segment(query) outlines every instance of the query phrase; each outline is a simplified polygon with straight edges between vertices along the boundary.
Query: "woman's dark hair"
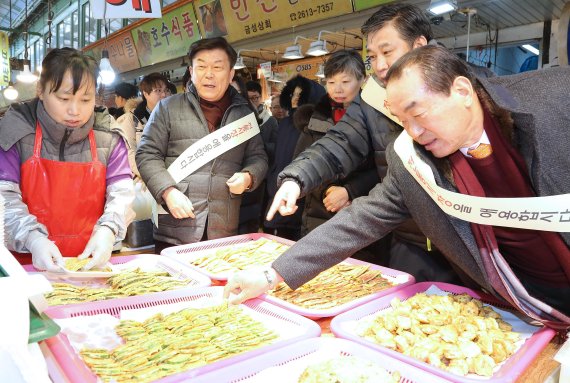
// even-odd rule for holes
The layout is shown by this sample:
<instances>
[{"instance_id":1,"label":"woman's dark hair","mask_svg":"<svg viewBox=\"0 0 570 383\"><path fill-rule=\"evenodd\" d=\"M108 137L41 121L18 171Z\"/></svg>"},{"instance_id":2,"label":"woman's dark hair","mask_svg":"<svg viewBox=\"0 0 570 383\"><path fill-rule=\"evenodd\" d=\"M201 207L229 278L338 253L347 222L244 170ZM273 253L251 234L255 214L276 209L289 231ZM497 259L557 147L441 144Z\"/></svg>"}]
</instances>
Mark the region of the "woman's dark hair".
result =
<instances>
[{"instance_id":1,"label":"woman's dark hair","mask_svg":"<svg viewBox=\"0 0 570 383\"><path fill-rule=\"evenodd\" d=\"M85 80L92 80L95 88L99 74L99 66L94 58L76 49L64 47L52 49L45 57L42 62L42 72L40 76L39 83L42 90L49 90L49 93L58 91L62 84L63 78L67 71L70 71L73 83L73 94L75 94Z\"/></svg>"},{"instance_id":2,"label":"woman's dark hair","mask_svg":"<svg viewBox=\"0 0 570 383\"><path fill-rule=\"evenodd\" d=\"M324 72L325 78L329 78L339 73L350 73L358 80L363 80L366 76L366 72L365 65L360 54L354 50L342 50L332 53L324 65Z\"/></svg>"},{"instance_id":3,"label":"woman's dark hair","mask_svg":"<svg viewBox=\"0 0 570 383\"><path fill-rule=\"evenodd\" d=\"M362 34L366 37L370 34L376 32L384 27L392 21L394 27L399 33L401 38L408 43L411 48L417 38L424 36L428 42L433 39L433 35L430 22L422 9L410 4L393 3L383 6L368 19L361 28Z\"/></svg>"},{"instance_id":4,"label":"woman's dark hair","mask_svg":"<svg viewBox=\"0 0 570 383\"><path fill-rule=\"evenodd\" d=\"M158 86L163 86L168 87L169 80L163 75L157 72L153 72L145 76L141 81L139 85L140 90L144 99L144 93L142 92L150 93Z\"/></svg>"},{"instance_id":5,"label":"woman's dark hair","mask_svg":"<svg viewBox=\"0 0 570 383\"><path fill-rule=\"evenodd\" d=\"M216 37L212 38L207 38L198 40L191 44L188 55L190 60L191 65L193 65L193 60L197 53L204 50L208 50L221 49L225 51L228 57L230 64L230 69L234 68L237 58L237 54L233 47L222 37Z\"/></svg>"},{"instance_id":6,"label":"woman's dark hair","mask_svg":"<svg viewBox=\"0 0 570 383\"><path fill-rule=\"evenodd\" d=\"M406 68L416 67L421 74L426 87L429 91L449 96L451 87L456 78L460 76L466 77L477 91L478 87L474 73L466 63L456 55L443 47L426 45L415 49L409 52L396 61L389 69L386 76L386 85L392 80L400 78Z\"/></svg>"}]
</instances>

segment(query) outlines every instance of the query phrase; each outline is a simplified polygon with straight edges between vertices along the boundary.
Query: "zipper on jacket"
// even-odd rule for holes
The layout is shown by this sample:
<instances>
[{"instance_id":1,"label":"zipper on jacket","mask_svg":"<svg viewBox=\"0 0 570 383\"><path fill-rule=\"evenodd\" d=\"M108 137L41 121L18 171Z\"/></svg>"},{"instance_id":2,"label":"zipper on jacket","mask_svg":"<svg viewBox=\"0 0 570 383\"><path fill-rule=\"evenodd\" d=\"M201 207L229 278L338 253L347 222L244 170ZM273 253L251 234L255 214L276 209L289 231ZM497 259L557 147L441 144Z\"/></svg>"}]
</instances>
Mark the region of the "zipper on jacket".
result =
<instances>
[{"instance_id":1,"label":"zipper on jacket","mask_svg":"<svg viewBox=\"0 0 570 383\"><path fill-rule=\"evenodd\" d=\"M72 133L72 129L66 129L59 148L59 160L63 162L65 161L64 155L64 151L65 145L69 137Z\"/></svg>"}]
</instances>

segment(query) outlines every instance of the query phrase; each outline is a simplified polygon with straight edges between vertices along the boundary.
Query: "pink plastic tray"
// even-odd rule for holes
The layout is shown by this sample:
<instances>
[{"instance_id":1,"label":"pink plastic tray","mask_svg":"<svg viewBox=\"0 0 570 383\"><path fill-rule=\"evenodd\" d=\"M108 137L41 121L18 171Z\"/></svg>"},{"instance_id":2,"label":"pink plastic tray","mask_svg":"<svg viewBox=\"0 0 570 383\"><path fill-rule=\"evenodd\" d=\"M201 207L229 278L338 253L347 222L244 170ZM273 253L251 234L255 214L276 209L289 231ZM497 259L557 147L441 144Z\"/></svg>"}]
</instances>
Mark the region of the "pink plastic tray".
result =
<instances>
[{"instance_id":1,"label":"pink plastic tray","mask_svg":"<svg viewBox=\"0 0 570 383\"><path fill-rule=\"evenodd\" d=\"M188 259L190 257L196 252L201 252L244 243L257 240L261 238L266 238L287 245L292 246L295 242L290 240L264 233L251 233L218 239L190 244L171 247L162 250L161 255L169 257L178 261L204 274L213 280L220 281L227 281L229 274L227 273L220 273L216 274L204 269L191 264Z\"/></svg>"},{"instance_id":2,"label":"pink plastic tray","mask_svg":"<svg viewBox=\"0 0 570 383\"><path fill-rule=\"evenodd\" d=\"M52 318L58 319L81 316L89 316L101 314L108 314L119 317L121 310L136 309L176 303L193 301L204 298L212 298L221 296L222 287L206 287L195 289L191 291L177 290L169 291L154 295L138 296L105 301L92 302L88 304L61 306L47 309L46 314ZM321 330L319 325L310 320L258 299L252 299L243 304L261 315L268 316L285 324L298 327L300 331L298 335L287 339L277 340L274 344L263 347L203 366L157 380L162 383L181 382L202 374L233 364L306 338L319 337ZM65 334L62 333L45 341L47 345L67 377L71 382L84 383L95 383L97 378L71 346Z\"/></svg>"},{"instance_id":3,"label":"pink plastic tray","mask_svg":"<svg viewBox=\"0 0 570 383\"><path fill-rule=\"evenodd\" d=\"M183 274L185 278L190 280L187 286L181 289L195 288L211 286L211 281L208 277L192 268L169 259L153 254L138 254L136 255L111 257L109 262L114 265L123 264L135 260L139 260L148 257L152 259L161 260L168 266L170 266L177 275ZM65 278L65 276L57 277L57 274L43 273L50 282L64 282L78 286L101 287L105 286L106 278L97 278L81 279ZM40 272L32 265L23 265L23 267L28 273ZM70 304L64 306L73 306L82 305L86 303ZM151 293L145 295L161 294L161 292Z\"/></svg>"},{"instance_id":4,"label":"pink plastic tray","mask_svg":"<svg viewBox=\"0 0 570 383\"><path fill-rule=\"evenodd\" d=\"M376 265L366 262L350 258L344 262L355 265L366 265L375 270L381 270L383 274L396 278L407 279L406 281L387 289L368 295L329 309L311 309L296 305L268 294L264 294L260 298L298 314L314 319L334 316L358 306L391 293L397 290L415 283L415 278L410 274Z\"/></svg>"},{"instance_id":5,"label":"pink plastic tray","mask_svg":"<svg viewBox=\"0 0 570 383\"><path fill-rule=\"evenodd\" d=\"M555 331L543 327L536 332L509 358L505 362L491 378L480 377L474 378L456 375L382 346L367 340L346 329L345 323L358 320L369 315L375 314L390 307L391 300L397 297L403 300L411 297L417 293L423 292L433 285L444 291L454 294L466 293L486 303L508 311L508 307L500 303L493 296L480 292L476 292L467 288L450 284L435 282L422 282L404 288L377 300L363 305L333 318L330 327L332 332L338 337L349 339L380 351L388 355L447 379L456 382L488 382L499 383L514 382L536 356L549 342L555 336Z\"/></svg>"},{"instance_id":6,"label":"pink plastic tray","mask_svg":"<svg viewBox=\"0 0 570 383\"><path fill-rule=\"evenodd\" d=\"M400 383L447 383L451 382L440 377L376 351L348 340L335 338L322 338L306 339L295 344L280 348L230 366L202 375L191 382L196 383L231 383L246 382L267 368L274 367L284 367L280 369L276 369L275 373L283 372L279 377L278 382L289 382L283 377L288 378L287 369L290 363L295 362L297 369L306 367L311 361L311 355L322 350L339 350L343 356L357 356L375 362L390 372L397 371L401 376ZM292 383L298 380L292 376L290 381Z\"/></svg>"}]
</instances>

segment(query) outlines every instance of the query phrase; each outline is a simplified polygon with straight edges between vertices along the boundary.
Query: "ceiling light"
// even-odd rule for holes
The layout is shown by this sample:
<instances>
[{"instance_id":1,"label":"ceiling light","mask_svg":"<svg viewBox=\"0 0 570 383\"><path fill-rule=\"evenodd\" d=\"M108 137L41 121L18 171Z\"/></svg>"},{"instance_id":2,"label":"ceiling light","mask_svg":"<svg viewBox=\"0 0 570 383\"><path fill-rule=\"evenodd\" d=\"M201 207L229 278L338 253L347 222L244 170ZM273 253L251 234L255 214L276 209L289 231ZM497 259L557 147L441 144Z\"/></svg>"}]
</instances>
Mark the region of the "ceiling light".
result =
<instances>
[{"instance_id":1,"label":"ceiling light","mask_svg":"<svg viewBox=\"0 0 570 383\"><path fill-rule=\"evenodd\" d=\"M8 87L3 90L3 96L8 100L12 101L18 98L19 94L17 89L15 88L14 87L11 81L10 80Z\"/></svg>"},{"instance_id":2,"label":"ceiling light","mask_svg":"<svg viewBox=\"0 0 570 383\"><path fill-rule=\"evenodd\" d=\"M536 48L529 44L525 44L521 47L532 53L536 55L539 55L540 51Z\"/></svg>"},{"instance_id":3,"label":"ceiling light","mask_svg":"<svg viewBox=\"0 0 570 383\"><path fill-rule=\"evenodd\" d=\"M24 70L20 72L21 73L16 76L17 80L22 82L25 83L32 83L38 80L38 76L34 74L30 71L30 67L29 64L24 64Z\"/></svg>"},{"instance_id":4,"label":"ceiling light","mask_svg":"<svg viewBox=\"0 0 570 383\"><path fill-rule=\"evenodd\" d=\"M296 44L291 46L287 47L282 57L285 59L299 59L304 58L304 56L301 50L300 44Z\"/></svg>"},{"instance_id":5,"label":"ceiling light","mask_svg":"<svg viewBox=\"0 0 570 383\"><path fill-rule=\"evenodd\" d=\"M453 11L457 10L457 1L455 0L431 0L430 6L428 7L428 11L435 15L439 15Z\"/></svg>"},{"instance_id":6,"label":"ceiling light","mask_svg":"<svg viewBox=\"0 0 570 383\"><path fill-rule=\"evenodd\" d=\"M240 56L238 56L236 60L236 62L233 68L236 69L236 70L245 68L246 66L243 61L243 58Z\"/></svg>"},{"instance_id":7,"label":"ceiling light","mask_svg":"<svg viewBox=\"0 0 570 383\"><path fill-rule=\"evenodd\" d=\"M319 64L319 68L316 74L316 77L321 78L325 78L324 70L324 66L323 64Z\"/></svg>"},{"instance_id":8,"label":"ceiling light","mask_svg":"<svg viewBox=\"0 0 570 383\"><path fill-rule=\"evenodd\" d=\"M329 52L326 45L326 40L318 40L313 42L312 41L309 48L306 53L311 56L320 56L328 54Z\"/></svg>"},{"instance_id":9,"label":"ceiling light","mask_svg":"<svg viewBox=\"0 0 570 383\"><path fill-rule=\"evenodd\" d=\"M102 56L99 67L101 80L104 85L108 85L112 84L115 79L115 73L110 63L108 51L104 48L102 51Z\"/></svg>"}]
</instances>

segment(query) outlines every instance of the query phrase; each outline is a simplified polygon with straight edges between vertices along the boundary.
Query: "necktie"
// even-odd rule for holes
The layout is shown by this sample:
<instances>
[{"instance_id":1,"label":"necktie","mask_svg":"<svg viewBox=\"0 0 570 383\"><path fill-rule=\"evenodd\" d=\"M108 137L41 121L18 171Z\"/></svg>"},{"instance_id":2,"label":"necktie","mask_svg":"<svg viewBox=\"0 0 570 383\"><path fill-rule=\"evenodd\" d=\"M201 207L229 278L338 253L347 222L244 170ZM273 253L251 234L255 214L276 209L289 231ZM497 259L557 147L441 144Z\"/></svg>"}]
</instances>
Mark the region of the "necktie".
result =
<instances>
[{"instance_id":1,"label":"necktie","mask_svg":"<svg viewBox=\"0 0 570 383\"><path fill-rule=\"evenodd\" d=\"M467 154L471 155L472 157L476 159L480 159L488 157L492 152L492 148L490 144L481 143L475 148L467 151Z\"/></svg>"}]
</instances>

